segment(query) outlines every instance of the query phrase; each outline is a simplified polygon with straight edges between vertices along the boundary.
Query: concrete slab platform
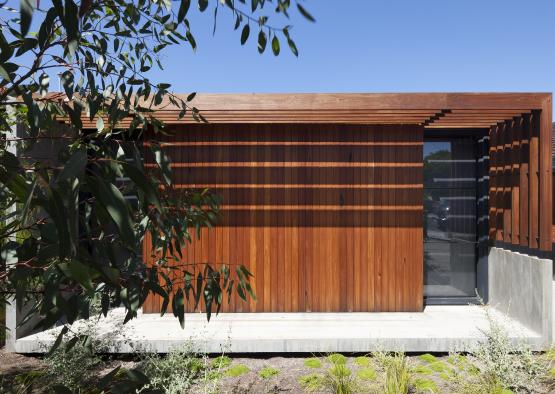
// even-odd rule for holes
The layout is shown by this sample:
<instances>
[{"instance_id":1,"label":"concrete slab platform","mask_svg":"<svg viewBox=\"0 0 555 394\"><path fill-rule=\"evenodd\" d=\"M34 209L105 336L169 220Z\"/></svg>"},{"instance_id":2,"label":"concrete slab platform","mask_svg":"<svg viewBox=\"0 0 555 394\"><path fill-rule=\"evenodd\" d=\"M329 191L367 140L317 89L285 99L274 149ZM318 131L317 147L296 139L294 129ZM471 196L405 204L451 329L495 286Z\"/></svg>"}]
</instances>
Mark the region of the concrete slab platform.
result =
<instances>
[{"instance_id":1,"label":"concrete slab platform","mask_svg":"<svg viewBox=\"0 0 555 394\"><path fill-rule=\"evenodd\" d=\"M483 308L478 306L428 306L422 313L251 313L221 314L215 317L208 323L204 314L186 314L185 330L181 329L177 319L170 314L162 317L156 314L144 314L122 326L124 314L122 309L112 310L107 317L98 320L95 327L100 336L106 336L114 342L112 352L129 352L135 349L162 353L184 345L187 341L196 350L208 353L275 353L298 352L309 353L332 352L368 352L372 351L441 352L468 350L485 338L481 330L487 330L488 322ZM540 350L543 342L540 335L518 323L507 319L494 310L489 312L505 327L512 341L524 340L535 350ZM57 329L17 339L14 350L23 353L43 352L54 341Z\"/></svg>"}]
</instances>

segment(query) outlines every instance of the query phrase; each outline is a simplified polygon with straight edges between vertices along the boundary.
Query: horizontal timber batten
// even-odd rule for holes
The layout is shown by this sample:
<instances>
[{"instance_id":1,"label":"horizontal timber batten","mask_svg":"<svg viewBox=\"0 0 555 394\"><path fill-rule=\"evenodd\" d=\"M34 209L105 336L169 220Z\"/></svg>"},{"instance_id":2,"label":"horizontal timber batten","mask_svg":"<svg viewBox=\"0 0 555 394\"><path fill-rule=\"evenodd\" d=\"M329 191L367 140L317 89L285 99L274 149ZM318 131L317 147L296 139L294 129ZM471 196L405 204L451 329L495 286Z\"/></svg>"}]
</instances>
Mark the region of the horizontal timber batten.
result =
<instances>
[{"instance_id":1,"label":"horizontal timber batten","mask_svg":"<svg viewBox=\"0 0 555 394\"><path fill-rule=\"evenodd\" d=\"M268 123L317 124L422 124L431 129L451 118L455 119L462 114L468 119L481 120L481 123L459 124L462 128L482 128L487 119L490 123L484 125L488 128L498 122L536 110L541 110L549 94L545 93L432 93L332 94L198 94L190 105L194 105L210 123L247 123L264 124ZM167 100L155 107L149 102L141 104L148 108L167 124L193 124L197 122L190 114L180 119L178 115L183 110ZM83 116L84 128L96 128L96 118L91 120ZM118 127L129 127L131 119L125 119ZM51 96L63 101L64 96L58 93ZM143 116L148 117L150 112L144 112ZM186 94L176 96L186 99Z\"/></svg>"}]
</instances>

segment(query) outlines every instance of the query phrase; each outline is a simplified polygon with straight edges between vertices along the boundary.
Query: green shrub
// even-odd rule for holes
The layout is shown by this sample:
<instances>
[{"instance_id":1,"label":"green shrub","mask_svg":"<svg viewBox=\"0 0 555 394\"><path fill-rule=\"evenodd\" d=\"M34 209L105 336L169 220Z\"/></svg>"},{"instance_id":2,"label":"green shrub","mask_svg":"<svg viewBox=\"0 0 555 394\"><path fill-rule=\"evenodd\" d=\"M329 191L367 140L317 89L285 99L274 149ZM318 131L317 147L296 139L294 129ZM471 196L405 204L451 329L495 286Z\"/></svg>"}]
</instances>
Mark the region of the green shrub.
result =
<instances>
[{"instance_id":1,"label":"green shrub","mask_svg":"<svg viewBox=\"0 0 555 394\"><path fill-rule=\"evenodd\" d=\"M328 355L327 358L328 361L335 365L345 365L347 361L347 358L343 355L338 353L335 353Z\"/></svg>"},{"instance_id":2,"label":"green shrub","mask_svg":"<svg viewBox=\"0 0 555 394\"><path fill-rule=\"evenodd\" d=\"M515 345L512 344L507 333L498 321L495 321L486 306L485 310L489 325L489 329L483 332L486 337L486 341L471 352L471 356L474 360L473 364L477 366L482 376L482 380L493 386L500 385L503 389L515 390L534 391L537 387L539 378L543 373L541 364L534 357L529 347L522 342Z\"/></svg>"},{"instance_id":3,"label":"green shrub","mask_svg":"<svg viewBox=\"0 0 555 394\"><path fill-rule=\"evenodd\" d=\"M236 364L227 369L225 373L225 376L232 377L237 377L249 372L249 368L245 365L241 364Z\"/></svg>"},{"instance_id":4,"label":"green shrub","mask_svg":"<svg viewBox=\"0 0 555 394\"><path fill-rule=\"evenodd\" d=\"M370 362L371 362L370 358L366 356L358 356L360 357L356 357L354 361L356 365L357 365L360 367L366 367L370 366Z\"/></svg>"},{"instance_id":5,"label":"green shrub","mask_svg":"<svg viewBox=\"0 0 555 394\"><path fill-rule=\"evenodd\" d=\"M66 341L55 350L44 358L45 368L42 380L48 386L63 385L72 390L77 390L89 386L95 376L94 372L103 360L96 354L95 350L99 344L94 340L80 339L72 346L68 343L76 337L74 337Z\"/></svg>"},{"instance_id":6,"label":"green shrub","mask_svg":"<svg viewBox=\"0 0 555 394\"><path fill-rule=\"evenodd\" d=\"M450 381L453 391L465 393L496 393L519 392L536 392L546 372L546 365L534 356L529 348L523 341L512 343L501 323L492 317L489 307L484 307L489 326L487 330L482 331L486 339L472 350L466 358L458 358L457 371L453 370L451 374L444 377Z\"/></svg>"},{"instance_id":7,"label":"green shrub","mask_svg":"<svg viewBox=\"0 0 555 394\"><path fill-rule=\"evenodd\" d=\"M306 367L313 368L321 368L322 365L320 359L314 357L312 358L308 358L304 360L304 364Z\"/></svg>"},{"instance_id":8,"label":"green shrub","mask_svg":"<svg viewBox=\"0 0 555 394\"><path fill-rule=\"evenodd\" d=\"M375 369L374 369L370 367L363 367L365 368L360 368L357 372L357 377L361 380L371 381L375 380L377 375Z\"/></svg>"},{"instance_id":9,"label":"green shrub","mask_svg":"<svg viewBox=\"0 0 555 394\"><path fill-rule=\"evenodd\" d=\"M189 350L185 348L172 351L165 356L157 355L147 355L142 362L140 367L145 374L150 380L150 384L144 390L150 390L161 391L168 394L179 394L188 391L195 382L202 378L206 368L206 365L202 359L197 356L197 354Z\"/></svg>"},{"instance_id":10,"label":"green shrub","mask_svg":"<svg viewBox=\"0 0 555 394\"><path fill-rule=\"evenodd\" d=\"M279 370L275 368L271 367L265 367L259 371L259 376L264 379L270 378L279 374Z\"/></svg>"},{"instance_id":11,"label":"green shrub","mask_svg":"<svg viewBox=\"0 0 555 394\"><path fill-rule=\"evenodd\" d=\"M308 374L310 375L306 375L299 377L299 383L302 389L309 392L320 390L322 387L322 381L323 379L321 375L317 374Z\"/></svg>"},{"instance_id":12,"label":"green shrub","mask_svg":"<svg viewBox=\"0 0 555 394\"><path fill-rule=\"evenodd\" d=\"M43 391L51 391L53 386L63 386L74 391L86 391L94 388L98 378L97 373L98 368L104 361L100 356L100 354L109 352L115 345L114 339L122 329L122 324L116 325L111 332L104 334L98 333L97 319L90 318L72 326L70 331L65 334L59 346L53 350L45 344L43 348L46 354L43 360L44 364L43 377L36 377L36 382L42 385ZM89 312L91 316L99 316L101 308L99 298L93 300L89 306ZM52 339L57 341L57 334L54 334Z\"/></svg>"}]
</instances>

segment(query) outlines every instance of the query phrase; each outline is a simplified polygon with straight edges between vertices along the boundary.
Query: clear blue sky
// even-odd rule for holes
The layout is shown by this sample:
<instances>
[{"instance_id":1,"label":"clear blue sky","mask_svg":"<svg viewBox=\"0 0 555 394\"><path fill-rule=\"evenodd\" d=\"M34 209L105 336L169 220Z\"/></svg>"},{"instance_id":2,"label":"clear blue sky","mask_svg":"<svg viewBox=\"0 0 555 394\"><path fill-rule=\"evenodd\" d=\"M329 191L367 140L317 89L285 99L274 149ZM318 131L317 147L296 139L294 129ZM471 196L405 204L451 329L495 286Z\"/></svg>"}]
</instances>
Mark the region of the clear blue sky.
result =
<instances>
[{"instance_id":1,"label":"clear blue sky","mask_svg":"<svg viewBox=\"0 0 555 394\"><path fill-rule=\"evenodd\" d=\"M256 30L245 47L239 45L239 31L232 30L233 20L228 12L220 12L216 34L212 37L212 12L191 17L199 48L195 55L187 48L172 49L165 56L166 71L159 77L172 82L177 92L382 92L447 91L555 91L555 0L308 0L304 3L316 19L316 25L305 21L299 16L293 19L293 34L301 54L296 59L282 43L282 55L276 58L268 50L262 57L256 50Z\"/></svg>"}]
</instances>

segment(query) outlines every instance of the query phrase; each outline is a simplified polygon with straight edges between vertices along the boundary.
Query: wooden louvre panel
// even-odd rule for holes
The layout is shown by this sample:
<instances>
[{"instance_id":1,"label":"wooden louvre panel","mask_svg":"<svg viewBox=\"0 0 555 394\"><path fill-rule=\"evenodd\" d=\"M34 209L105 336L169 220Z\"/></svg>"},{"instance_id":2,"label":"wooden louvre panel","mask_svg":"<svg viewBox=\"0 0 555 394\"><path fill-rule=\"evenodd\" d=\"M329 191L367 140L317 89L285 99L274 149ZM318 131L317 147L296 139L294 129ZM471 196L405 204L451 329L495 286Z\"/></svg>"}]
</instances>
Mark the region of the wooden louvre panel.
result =
<instances>
[{"instance_id":1,"label":"wooden louvre panel","mask_svg":"<svg viewBox=\"0 0 555 394\"><path fill-rule=\"evenodd\" d=\"M540 110L534 110L504 121L489 129L490 143L490 240L495 241L502 241L504 245L510 244L524 248L532 253L536 251L547 252L551 251L552 233L552 175L551 127L546 131L551 122L551 107Z\"/></svg>"},{"instance_id":2,"label":"wooden louvre panel","mask_svg":"<svg viewBox=\"0 0 555 394\"><path fill-rule=\"evenodd\" d=\"M172 136L162 137L162 142L174 163L175 182L183 187L201 188L210 187L223 198L223 219L213 230L203 229L200 238L187 247L182 261L169 261L176 265L193 262L210 262L214 264L245 264L254 276L253 283L257 301L242 302L235 295L222 311L237 312L263 312L420 311L423 307L423 195L422 182L423 126L412 125L239 125L191 125L175 128ZM151 295L142 309L146 312L159 312L161 299ZM155 260L145 240L145 257L150 265ZM153 163L147 155L146 164Z\"/></svg>"}]
</instances>

